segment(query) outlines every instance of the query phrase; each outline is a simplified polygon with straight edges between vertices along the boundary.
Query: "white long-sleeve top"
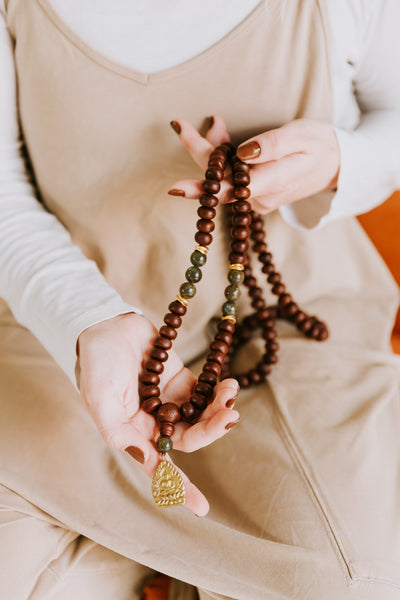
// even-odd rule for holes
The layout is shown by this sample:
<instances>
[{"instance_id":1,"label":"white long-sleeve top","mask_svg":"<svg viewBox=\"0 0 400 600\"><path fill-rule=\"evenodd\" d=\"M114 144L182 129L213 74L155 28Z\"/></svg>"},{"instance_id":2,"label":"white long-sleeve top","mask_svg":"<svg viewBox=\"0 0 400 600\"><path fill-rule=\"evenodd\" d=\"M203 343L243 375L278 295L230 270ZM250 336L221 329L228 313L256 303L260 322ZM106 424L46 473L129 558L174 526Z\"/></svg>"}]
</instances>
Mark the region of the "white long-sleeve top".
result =
<instances>
[{"instance_id":1,"label":"white long-sleeve top","mask_svg":"<svg viewBox=\"0 0 400 600\"><path fill-rule=\"evenodd\" d=\"M7 26L6 10L0 1L0 296L6 300L18 321L32 331L75 384L74 367L76 342L80 333L89 326L119 314L140 310L126 303L106 281L93 261L86 258L54 215L48 214L36 198L21 156L13 49ZM384 201L393 190L400 187L400 39L397 32L400 19L400 2L396 0L328 0L332 39L332 61L335 126L340 148L341 162L338 189L331 202L329 213L319 215L317 203L314 215L303 214L296 205L281 208L282 217L294 227L306 227L319 220L319 227L335 219L362 213ZM204 0L200 3L188 3L181 0L132 0L128 3L124 0L81 0L74 2L51 0L53 7L77 34L98 51L118 62L148 73L170 68L200 53L227 34L258 4L259 0ZM283 19L285 3L291 0L282 0Z\"/></svg>"}]
</instances>

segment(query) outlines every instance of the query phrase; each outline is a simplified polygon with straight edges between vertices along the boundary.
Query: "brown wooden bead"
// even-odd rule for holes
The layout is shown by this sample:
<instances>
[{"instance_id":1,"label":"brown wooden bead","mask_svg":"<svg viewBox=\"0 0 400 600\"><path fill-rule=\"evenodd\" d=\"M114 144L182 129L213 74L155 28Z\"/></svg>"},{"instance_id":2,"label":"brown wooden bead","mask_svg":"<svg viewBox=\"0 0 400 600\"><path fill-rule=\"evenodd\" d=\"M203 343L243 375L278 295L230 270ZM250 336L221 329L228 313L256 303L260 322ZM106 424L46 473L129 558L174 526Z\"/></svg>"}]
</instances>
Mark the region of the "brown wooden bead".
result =
<instances>
[{"instance_id":1,"label":"brown wooden bead","mask_svg":"<svg viewBox=\"0 0 400 600\"><path fill-rule=\"evenodd\" d=\"M143 401L141 405L141 407L146 413L151 414L155 412L161 404L161 402L160 398L156 397L152 397Z\"/></svg>"},{"instance_id":2,"label":"brown wooden bead","mask_svg":"<svg viewBox=\"0 0 400 600\"><path fill-rule=\"evenodd\" d=\"M323 324L322 324L319 335L317 339L318 341L322 341L326 340L329 336L329 332L325 325Z\"/></svg>"},{"instance_id":3,"label":"brown wooden bead","mask_svg":"<svg viewBox=\"0 0 400 600\"><path fill-rule=\"evenodd\" d=\"M226 331L232 334L234 333L235 329L235 324L227 319L223 320L221 319L218 324L218 330L222 331Z\"/></svg>"},{"instance_id":4,"label":"brown wooden bead","mask_svg":"<svg viewBox=\"0 0 400 600\"><path fill-rule=\"evenodd\" d=\"M143 373L140 378L140 382L143 384L148 385L155 385L155 386L159 385L160 381L160 380L159 376L155 373L151 372L143 372Z\"/></svg>"},{"instance_id":5,"label":"brown wooden bead","mask_svg":"<svg viewBox=\"0 0 400 600\"><path fill-rule=\"evenodd\" d=\"M202 206L210 208L217 206L218 202L218 198L210 194L203 194L202 196L201 194L199 201Z\"/></svg>"},{"instance_id":6,"label":"brown wooden bead","mask_svg":"<svg viewBox=\"0 0 400 600\"><path fill-rule=\"evenodd\" d=\"M177 337L177 333L175 329L171 327L167 326L164 325L163 327L162 325L159 331L161 335L166 337L169 339L173 340Z\"/></svg>"},{"instance_id":7,"label":"brown wooden bead","mask_svg":"<svg viewBox=\"0 0 400 600\"><path fill-rule=\"evenodd\" d=\"M225 354L227 353L228 349L228 345L222 341L218 340L214 340L209 346L210 350L216 350Z\"/></svg>"},{"instance_id":8,"label":"brown wooden bead","mask_svg":"<svg viewBox=\"0 0 400 600\"><path fill-rule=\"evenodd\" d=\"M259 321L263 321L267 319L271 318L271 311L268 307L257 312L257 320Z\"/></svg>"},{"instance_id":9,"label":"brown wooden bead","mask_svg":"<svg viewBox=\"0 0 400 600\"><path fill-rule=\"evenodd\" d=\"M264 242L266 234L262 231L253 231L251 234L251 239L255 242Z\"/></svg>"},{"instance_id":10,"label":"brown wooden bead","mask_svg":"<svg viewBox=\"0 0 400 600\"><path fill-rule=\"evenodd\" d=\"M202 232L197 232L195 235L195 240L199 245L203 246L207 246L211 244L213 238L211 234Z\"/></svg>"},{"instance_id":11,"label":"brown wooden bead","mask_svg":"<svg viewBox=\"0 0 400 600\"><path fill-rule=\"evenodd\" d=\"M251 301L251 305L255 310L259 310L265 307L265 302L263 298L255 298Z\"/></svg>"},{"instance_id":12,"label":"brown wooden bead","mask_svg":"<svg viewBox=\"0 0 400 600\"><path fill-rule=\"evenodd\" d=\"M197 228L200 232L208 233L212 232L215 228L215 224L212 220L204 219L199 219L196 224Z\"/></svg>"},{"instance_id":13,"label":"brown wooden bead","mask_svg":"<svg viewBox=\"0 0 400 600\"><path fill-rule=\"evenodd\" d=\"M246 260L246 256L243 254L238 253L234 252L231 252L228 257L230 263L237 264L244 264L244 263Z\"/></svg>"},{"instance_id":14,"label":"brown wooden bead","mask_svg":"<svg viewBox=\"0 0 400 600\"><path fill-rule=\"evenodd\" d=\"M248 250L249 246L249 244L247 240L237 240L234 242L232 242L231 247L234 252L240 253L244 253Z\"/></svg>"},{"instance_id":15,"label":"brown wooden bead","mask_svg":"<svg viewBox=\"0 0 400 600\"><path fill-rule=\"evenodd\" d=\"M239 214L248 213L251 211L251 204L244 199L238 201L234 203L233 207L235 212ZM243 188L239 191L243 192L246 188Z\"/></svg>"},{"instance_id":16,"label":"brown wooden bead","mask_svg":"<svg viewBox=\"0 0 400 600\"><path fill-rule=\"evenodd\" d=\"M180 413L179 408L174 402L168 402L161 405L157 413L157 417L160 422L164 422L175 423L179 421L180 417Z\"/></svg>"},{"instance_id":17,"label":"brown wooden bead","mask_svg":"<svg viewBox=\"0 0 400 600\"><path fill-rule=\"evenodd\" d=\"M249 276L244 278L244 285L249 288L254 287L256 284L257 286L257 279L252 275Z\"/></svg>"},{"instance_id":18,"label":"brown wooden bead","mask_svg":"<svg viewBox=\"0 0 400 600\"><path fill-rule=\"evenodd\" d=\"M146 361L145 365L145 369L152 372L159 374L163 372L164 368L163 363L158 360L154 359L150 359Z\"/></svg>"},{"instance_id":19,"label":"brown wooden bead","mask_svg":"<svg viewBox=\"0 0 400 600\"><path fill-rule=\"evenodd\" d=\"M173 424L171 423L165 423L167 422L160 424L160 432L161 436L165 436L172 437L173 433L174 435L175 428Z\"/></svg>"},{"instance_id":20,"label":"brown wooden bead","mask_svg":"<svg viewBox=\"0 0 400 600\"><path fill-rule=\"evenodd\" d=\"M237 381L238 380L240 387L240 388L245 389L249 387L250 383L247 375L245 374L241 374L236 377Z\"/></svg>"},{"instance_id":21,"label":"brown wooden bead","mask_svg":"<svg viewBox=\"0 0 400 600\"><path fill-rule=\"evenodd\" d=\"M140 395L143 400L152 397L156 397L160 396L160 390L158 386L150 385L144 385L142 384L140 388Z\"/></svg>"},{"instance_id":22,"label":"brown wooden bead","mask_svg":"<svg viewBox=\"0 0 400 600\"><path fill-rule=\"evenodd\" d=\"M216 214L216 212L214 208L210 208L202 206L197 210L197 212L198 216L202 219L207 219L209 220L214 218Z\"/></svg>"},{"instance_id":23,"label":"brown wooden bead","mask_svg":"<svg viewBox=\"0 0 400 600\"><path fill-rule=\"evenodd\" d=\"M181 405L180 410L180 414L182 419L189 422L197 420L198 412L193 405L190 402L186 402Z\"/></svg>"},{"instance_id":24,"label":"brown wooden bead","mask_svg":"<svg viewBox=\"0 0 400 600\"><path fill-rule=\"evenodd\" d=\"M237 187L235 188L234 189L234 197L241 200L246 200L250 197L251 193L249 188L247 187Z\"/></svg>"},{"instance_id":25,"label":"brown wooden bead","mask_svg":"<svg viewBox=\"0 0 400 600\"><path fill-rule=\"evenodd\" d=\"M273 340L268 343L268 352L276 352L279 348L279 344L278 342Z\"/></svg>"},{"instance_id":26,"label":"brown wooden bead","mask_svg":"<svg viewBox=\"0 0 400 600\"><path fill-rule=\"evenodd\" d=\"M273 352L268 352L263 355L263 361L267 364L274 364L276 363L278 359L276 354Z\"/></svg>"},{"instance_id":27,"label":"brown wooden bead","mask_svg":"<svg viewBox=\"0 0 400 600\"><path fill-rule=\"evenodd\" d=\"M259 362L256 368L258 372L261 375L265 377L266 376L272 371L272 369L270 365L264 362Z\"/></svg>"},{"instance_id":28,"label":"brown wooden bead","mask_svg":"<svg viewBox=\"0 0 400 600\"><path fill-rule=\"evenodd\" d=\"M150 357L154 359L158 360L161 362L165 362L168 358L168 353L166 350L156 347L155 349L154 347L150 353Z\"/></svg>"},{"instance_id":29,"label":"brown wooden bead","mask_svg":"<svg viewBox=\"0 0 400 600\"><path fill-rule=\"evenodd\" d=\"M272 284L280 283L281 281L281 275L277 272L274 271L274 272L269 275L267 279L268 282Z\"/></svg>"},{"instance_id":30,"label":"brown wooden bead","mask_svg":"<svg viewBox=\"0 0 400 600\"><path fill-rule=\"evenodd\" d=\"M217 378L214 374L205 372L202 372L199 376L198 380L207 383L212 386L214 387L217 383Z\"/></svg>"},{"instance_id":31,"label":"brown wooden bead","mask_svg":"<svg viewBox=\"0 0 400 600\"><path fill-rule=\"evenodd\" d=\"M292 317L297 314L299 309L298 305L294 302L290 302L292 303L287 304L284 309L286 315L287 315L290 317Z\"/></svg>"},{"instance_id":32,"label":"brown wooden bead","mask_svg":"<svg viewBox=\"0 0 400 600\"><path fill-rule=\"evenodd\" d=\"M158 336L154 341L154 346L161 349L168 350L172 347L172 343L170 339L167 338L162 336Z\"/></svg>"},{"instance_id":33,"label":"brown wooden bead","mask_svg":"<svg viewBox=\"0 0 400 600\"><path fill-rule=\"evenodd\" d=\"M293 318L294 323L297 325L298 325L305 321L307 317L306 313L302 312L304 311L299 310Z\"/></svg>"},{"instance_id":34,"label":"brown wooden bead","mask_svg":"<svg viewBox=\"0 0 400 600\"><path fill-rule=\"evenodd\" d=\"M228 332L219 331L215 336L215 339L218 340L225 342L227 344L228 348L232 342L232 335Z\"/></svg>"},{"instance_id":35,"label":"brown wooden bead","mask_svg":"<svg viewBox=\"0 0 400 600\"><path fill-rule=\"evenodd\" d=\"M257 385L262 382L262 378L261 376L257 370L251 370L248 375L249 380L252 384Z\"/></svg>"},{"instance_id":36,"label":"brown wooden bead","mask_svg":"<svg viewBox=\"0 0 400 600\"><path fill-rule=\"evenodd\" d=\"M206 192L213 194L215 194L219 192L221 187L219 182L218 181L210 180L206 179L208 180L203 181L202 185L202 189Z\"/></svg>"},{"instance_id":37,"label":"brown wooden bead","mask_svg":"<svg viewBox=\"0 0 400 600\"><path fill-rule=\"evenodd\" d=\"M243 214L235 214L233 217L232 222L234 225L241 226L249 226L251 222L251 216L248 212Z\"/></svg>"},{"instance_id":38,"label":"brown wooden bead","mask_svg":"<svg viewBox=\"0 0 400 600\"><path fill-rule=\"evenodd\" d=\"M262 252L266 252L268 247L266 243L262 241L258 241L260 242L256 242L253 247L254 252L258 254Z\"/></svg>"},{"instance_id":39,"label":"brown wooden bead","mask_svg":"<svg viewBox=\"0 0 400 600\"><path fill-rule=\"evenodd\" d=\"M250 172L250 168L247 164L242 162L236 156L237 160L238 161L232 161L234 166L234 172L243 172L248 174Z\"/></svg>"},{"instance_id":40,"label":"brown wooden bead","mask_svg":"<svg viewBox=\"0 0 400 600\"><path fill-rule=\"evenodd\" d=\"M191 395L190 401L193 406L197 409L201 411L205 409L206 408L208 404L208 400L206 396L202 394L196 393L195 393Z\"/></svg>"},{"instance_id":41,"label":"brown wooden bead","mask_svg":"<svg viewBox=\"0 0 400 600\"><path fill-rule=\"evenodd\" d=\"M226 167L226 160L221 158L214 158L209 161L208 166L211 169L215 168L224 171Z\"/></svg>"},{"instance_id":42,"label":"brown wooden bead","mask_svg":"<svg viewBox=\"0 0 400 600\"><path fill-rule=\"evenodd\" d=\"M270 264L272 259L272 254L269 252L262 252L258 257L260 261L261 262L265 264Z\"/></svg>"},{"instance_id":43,"label":"brown wooden bead","mask_svg":"<svg viewBox=\"0 0 400 600\"><path fill-rule=\"evenodd\" d=\"M238 226L233 229L232 234L234 238L240 240L244 240L248 238L249 236L250 231L248 227L246 227Z\"/></svg>"},{"instance_id":44,"label":"brown wooden bead","mask_svg":"<svg viewBox=\"0 0 400 600\"><path fill-rule=\"evenodd\" d=\"M232 179L234 187L238 186L240 187L244 186L247 186L250 182L250 178L249 174L239 170L234 170Z\"/></svg>"},{"instance_id":45,"label":"brown wooden bead","mask_svg":"<svg viewBox=\"0 0 400 600\"><path fill-rule=\"evenodd\" d=\"M167 326L172 327L176 329L180 327L182 323L182 320L180 316L172 313L167 313L164 317L164 322Z\"/></svg>"},{"instance_id":46,"label":"brown wooden bead","mask_svg":"<svg viewBox=\"0 0 400 600\"><path fill-rule=\"evenodd\" d=\"M224 361L225 355L223 352L212 350L214 351L210 351L207 355L207 361L211 361L216 362L221 365L222 365Z\"/></svg>"},{"instance_id":47,"label":"brown wooden bead","mask_svg":"<svg viewBox=\"0 0 400 600\"><path fill-rule=\"evenodd\" d=\"M275 265L274 267L273 263L266 263L268 264L264 264L261 270L262 270L263 273L268 274L269 274L275 271Z\"/></svg>"},{"instance_id":48,"label":"brown wooden bead","mask_svg":"<svg viewBox=\"0 0 400 600\"><path fill-rule=\"evenodd\" d=\"M292 296L288 293L280 295L280 296L278 300L279 306L283 308L289 304L293 301Z\"/></svg>"},{"instance_id":49,"label":"brown wooden bead","mask_svg":"<svg viewBox=\"0 0 400 600\"><path fill-rule=\"evenodd\" d=\"M254 298L258 297L262 297L263 293L263 290L259 287L255 286L251 286L249 289L248 293L250 297Z\"/></svg>"},{"instance_id":50,"label":"brown wooden bead","mask_svg":"<svg viewBox=\"0 0 400 600\"><path fill-rule=\"evenodd\" d=\"M275 327L276 323L275 321L275 317L272 317L263 321L263 327L266 328L270 328L268 329Z\"/></svg>"},{"instance_id":51,"label":"brown wooden bead","mask_svg":"<svg viewBox=\"0 0 400 600\"><path fill-rule=\"evenodd\" d=\"M187 307L177 300L175 300L169 304L168 308L170 312L180 316L184 316L185 315L187 311Z\"/></svg>"},{"instance_id":52,"label":"brown wooden bead","mask_svg":"<svg viewBox=\"0 0 400 600\"><path fill-rule=\"evenodd\" d=\"M277 335L277 332L273 329L266 329L262 334L263 339L267 340L272 340L276 339Z\"/></svg>"},{"instance_id":53,"label":"brown wooden bead","mask_svg":"<svg viewBox=\"0 0 400 600\"><path fill-rule=\"evenodd\" d=\"M224 177L224 173L223 169L215 168L216 167L211 167L206 170L205 174L205 178L211 180L221 181Z\"/></svg>"},{"instance_id":54,"label":"brown wooden bead","mask_svg":"<svg viewBox=\"0 0 400 600\"><path fill-rule=\"evenodd\" d=\"M205 372L209 372L213 373L216 377L219 377L221 370L221 366L220 364L213 361L211 361L207 360L206 364L204 365L203 370Z\"/></svg>"},{"instance_id":55,"label":"brown wooden bead","mask_svg":"<svg viewBox=\"0 0 400 600\"><path fill-rule=\"evenodd\" d=\"M193 393L198 393L203 395L209 398L212 396L213 392L213 386L205 382L199 381L195 386L193 391L195 392Z\"/></svg>"}]
</instances>

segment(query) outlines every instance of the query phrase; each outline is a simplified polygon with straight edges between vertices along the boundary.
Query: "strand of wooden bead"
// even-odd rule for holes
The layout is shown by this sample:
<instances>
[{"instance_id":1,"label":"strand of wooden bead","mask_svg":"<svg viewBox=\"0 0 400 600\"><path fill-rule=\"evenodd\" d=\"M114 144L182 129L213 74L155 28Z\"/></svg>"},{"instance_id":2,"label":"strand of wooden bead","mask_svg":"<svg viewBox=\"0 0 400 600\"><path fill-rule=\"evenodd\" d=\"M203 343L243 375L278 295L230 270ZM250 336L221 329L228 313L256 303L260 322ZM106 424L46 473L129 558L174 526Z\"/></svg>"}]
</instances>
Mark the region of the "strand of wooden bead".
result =
<instances>
[{"instance_id":1,"label":"strand of wooden bead","mask_svg":"<svg viewBox=\"0 0 400 600\"><path fill-rule=\"evenodd\" d=\"M182 419L192 421L198 417L199 411L205 408L204 401L199 401L206 396L210 398L217 381L217 377L212 377L212 373L204 374L200 377L190 401L179 408L174 402L162 403L160 399L160 375L164 370L163 364L168 358L168 353L172 346L173 341L177 336L177 329L181 326L182 318L186 313L188 300L194 296L196 292L195 284L201 280L202 276L201 268L206 262L208 247L212 241L212 232L215 227L213 220L216 214L215 207L219 202L214 194L219 192L220 186L229 157L233 154L234 148L229 144L223 144L211 153L208 166L202 186L205 193L200 197L200 206L198 210L199 219L196 224L197 228L195 240L198 244L191 256L191 265L187 270L185 274L186 281L181 285L176 300L169 305L169 312L164 317L164 324L160 329L149 358L145 363L141 380L140 391L141 407L147 412L154 415L160 426L160 437L157 441L157 449L164 454L173 448L171 437L174 433L175 423Z\"/></svg>"}]
</instances>

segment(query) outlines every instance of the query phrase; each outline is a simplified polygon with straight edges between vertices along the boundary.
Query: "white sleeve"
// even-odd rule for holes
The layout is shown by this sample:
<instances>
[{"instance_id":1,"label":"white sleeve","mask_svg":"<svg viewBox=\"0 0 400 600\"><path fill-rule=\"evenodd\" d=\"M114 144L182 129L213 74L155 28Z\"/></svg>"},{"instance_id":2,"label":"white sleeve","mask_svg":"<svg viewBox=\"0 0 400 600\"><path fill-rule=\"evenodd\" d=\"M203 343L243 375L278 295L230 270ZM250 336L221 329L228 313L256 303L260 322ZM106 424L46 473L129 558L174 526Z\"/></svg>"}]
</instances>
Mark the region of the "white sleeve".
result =
<instances>
[{"instance_id":1,"label":"white sleeve","mask_svg":"<svg viewBox=\"0 0 400 600\"><path fill-rule=\"evenodd\" d=\"M296 227L308 228L323 225L334 220L363 213L385 201L393 191L400 188L400 37L398 31L400 20L400 0L375 0L371 3L353 1L353 5L358 4L365 12L368 5L371 14L369 19L365 18L362 53L356 67L354 82L354 91L361 114L358 126L352 131L335 128L340 148L340 168L337 190L335 194L329 192L321 195L322 203L317 196L312 202L305 202L303 211L301 202L281 209L282 216L290 224Z\"/></svg>"},{"instance_id":2,"label":"white sleeve","mask_svg":"<svg viewBox=\"0 0 400 600\"><path fill-rule=\"evenodd\" d=\"M24 164L18 123L15 73L12 42L7 28L5 14L0 2L0 249L0 296L6 300L16 319L33 333L65 372L76 387L74 371L76 358L76 342L79 334L90 325L123 313L141 311L123 301L119 295L106 281L94 261L88 259L72 241L68 232L53 214L48 212L37 199Z\"/></svg>"}]
</instances>

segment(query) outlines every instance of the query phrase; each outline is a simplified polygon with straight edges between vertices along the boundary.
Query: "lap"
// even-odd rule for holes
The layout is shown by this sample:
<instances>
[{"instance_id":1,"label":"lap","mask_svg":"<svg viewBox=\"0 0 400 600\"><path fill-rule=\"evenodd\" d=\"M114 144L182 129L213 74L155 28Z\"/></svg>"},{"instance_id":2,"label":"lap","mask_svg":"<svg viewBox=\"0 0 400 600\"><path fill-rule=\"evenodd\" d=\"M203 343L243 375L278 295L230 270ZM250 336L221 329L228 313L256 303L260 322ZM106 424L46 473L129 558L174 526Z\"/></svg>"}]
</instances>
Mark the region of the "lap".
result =
<instances>
[{"instance_id":1,"label":"lap","mask_svg":"<svg viewBox=\"0 0 400 600\"><path fill-rule=\"evenodd\" d=\"M136 562L196 585L205 598L273 598L342 600L385 600L399 597L399 484L397 475L400 451L397 439L398 405L398 371L392 361L367 354L333 359L334 350L306 351L299 340L282 346L281 357L269 384L241 393L237 406L242 416L240 424L215 444L191 455L175 453L174 458L209 498L211 509L207 518L197 519L181 507L160 510L153 507L149 481L130 457L106 447L81 403L76 390L32 335L22 327L10 325L0 327L0 396L2 419L0 426L0 482L63 525L66 531L74 532Z\"/></svg>"}]
</instances>

